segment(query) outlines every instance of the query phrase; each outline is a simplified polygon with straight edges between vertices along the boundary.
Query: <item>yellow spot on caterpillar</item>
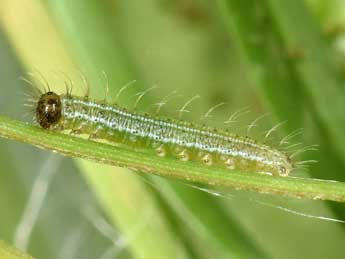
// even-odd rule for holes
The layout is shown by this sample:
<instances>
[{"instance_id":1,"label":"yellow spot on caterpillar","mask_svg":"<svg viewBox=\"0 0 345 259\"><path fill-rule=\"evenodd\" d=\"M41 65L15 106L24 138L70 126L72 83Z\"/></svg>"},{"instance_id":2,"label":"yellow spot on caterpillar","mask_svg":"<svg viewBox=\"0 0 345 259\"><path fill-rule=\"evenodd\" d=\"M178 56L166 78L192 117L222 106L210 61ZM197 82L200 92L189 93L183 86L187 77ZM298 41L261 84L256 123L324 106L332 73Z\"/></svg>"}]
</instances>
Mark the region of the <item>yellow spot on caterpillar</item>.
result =
<instances>
[{"instance_id":1,"label":"yellow spot on caterpillar","mask_svg":"<svg viewBox=\"0 0 345 259\"><path fill-rule=\"evenodd\" d=\"M288 171L284 166L280 166L279 169L279 175L284 177L288 176Z\"/></svg>"},{"instance_id":2,"label":"yellow spot on caterpillar","mask_svg":"<svg viewBox=\"0 0 345 259\"><path fill-rule=\"evenodd\" d=\"M189 159L189 154L187 150L183 150L183 151L179 153L179 156L182 161L188 161Z\"/></svg>"},{"instance_id":3,"label":"yellow spot on caterpillar","mask_svg":"<svg viewBox=\"0 0 345 259\"><path fill-rule=\"evenodd\" d=\"M225 164L227 168L233 170L231 169L235 169L235 167L233 159L229 158L225 161Z\"/></svg>"},{"instance_id":4,"label":"yellow spot on caterpillar","mask_svg":"<svg viewBox=\"0 0 345 259\"><path fill-rule=\"evenodd\" d=\"M210 154L206 154L206 155L202 157L202 160L204 164L209 166L212 165L212 156Z\"/></svg>"},{"instance_id":5,"label":"yellow spot on caterpillar","mask_svg":"<svg viewBox=\"0 0 345 259\"><path fill-rule=\"evenodd\" d=\"M162 145L156 149L156 152L158 156L163 157L166 155L166 151L164 147Z\"/></svg>"}]
</instances>

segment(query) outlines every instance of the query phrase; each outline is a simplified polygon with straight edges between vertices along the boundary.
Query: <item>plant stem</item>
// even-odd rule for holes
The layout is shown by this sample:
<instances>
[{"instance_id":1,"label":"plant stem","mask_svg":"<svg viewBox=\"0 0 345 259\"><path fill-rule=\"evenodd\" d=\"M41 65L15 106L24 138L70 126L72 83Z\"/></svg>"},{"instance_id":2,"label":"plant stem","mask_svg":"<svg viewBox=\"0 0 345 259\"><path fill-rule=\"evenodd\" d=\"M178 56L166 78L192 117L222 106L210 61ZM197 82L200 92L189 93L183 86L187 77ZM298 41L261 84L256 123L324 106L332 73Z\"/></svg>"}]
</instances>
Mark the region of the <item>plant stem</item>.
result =
<instances>
[{"instance_id":1,"label":"plant stem","mask_svg":"<svg viewBox=\"0 0 345 259\"><path fill-rule=\"evenodd\" d=\"M241 190L307 199L318 199L345 202L345 183L340 182L315 179L288 177L276 177L254 173L245 173L237 171L232 171L209 167L193 162L185 162L170 158L161 158L155 155L137 152L123 147L118 147L60 133L40 129L22 122L0 116L0 136L26 143L28 143L40 148L50 150L67 156L83 158L97 162L129 168L136 171L163 176L171 178L217 186L222 187L229 187Z\"/></svg>"}]
</instances>

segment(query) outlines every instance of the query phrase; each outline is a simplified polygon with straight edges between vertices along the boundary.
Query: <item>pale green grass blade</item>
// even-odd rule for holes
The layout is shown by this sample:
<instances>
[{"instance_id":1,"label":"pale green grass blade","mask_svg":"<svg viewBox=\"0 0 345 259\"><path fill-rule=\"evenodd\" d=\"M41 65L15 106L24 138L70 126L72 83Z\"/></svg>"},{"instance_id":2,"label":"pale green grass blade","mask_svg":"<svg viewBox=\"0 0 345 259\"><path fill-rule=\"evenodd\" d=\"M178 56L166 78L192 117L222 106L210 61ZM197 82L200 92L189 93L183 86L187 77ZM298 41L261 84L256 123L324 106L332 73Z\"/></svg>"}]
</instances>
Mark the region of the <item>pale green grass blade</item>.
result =
<instances>
[{"instance_id":1,"label":"pale green grass blade","mask_svg":"<svg viewBox=\"0 0 345 259\"><path fill-rule=\"evenodd\" d=\"M303 98L301 98L301 90L294 74L292 68L287 59L287 53L281 50L281 40L274 30L273 24L267 18L262 2L253 1L219 0L220 11L222 12L224 21L228 28L235 42L239 47L245 60L250 80L254 82L254 86L258 87L259 92L263 98L264 104L268 106L269 111L273 111L277 121L287 121L288 123L282 126L290 130L294 130L300 128L303 117L297 116L303 108Z\"/></svg>"},{"instance_id":2,"label":"pale green grass blade","mask_svg":"<svg viewBox=\"0 0 345 259\"><path fill-rule=\"evenodd\" d=\"M309 99L306 96L304 89L305 83L296 72L296 67L301 65L303 52L298 46L290 44L286 44L282 38L275 21L271 19L269 8L264 2L248 1L224 0L226 1L219 1L221 10L230 31L238 44L247 63L251 78L264 98L265 103L276 116L279 121L288 121L284 125L286 132L290 132L299 128L305 128L306 134L313 135L307 140L312 144L317 144L320 146L318 151L308 155L308 159L314 159L320 162L316 165L311 167L310 173L315 176L322 178L326 177L325 173L327 170L327 176L335 179L344 180L344 176L340 173L344 167L344 163L335 152L334 145L325 137L324 127L319 123L318 112L314 110L315 105L310 105ZM310 113L313 119L312 125L306 124L306 119L303 111ZM292 10L287 11L283 7L285 14L291 14L296 13ZM331 68L324 68L323 74L330 70L334 72ZM324 56L325 46L318 55ZM302 15L301 20L309 19L307 15ZM327 74L324 78L333 78L332 74ZM308 64L317 64L321 61L314 61ZM311 22L302 22L304 27ZM305 29L305 33L313 33L309 30ZM291 26L293 32L296 26ZM293 21L300 21L296 17ZM341 119L337 128L341 126ZM329 61L324 66L328 67ZM313 43L313 45L319 44L323 43ZM300 7L299 12L304 8ZM335 114L328 114L332 117ZM314 53L318 48L314 48ZM274 3L280 3L279 0ZM318 85L322 87L323 83ZM335 94L341 97L341 94ZM332 98L327 101L331 102ZM315 34L312 38L316 38Z\"/></svg>"},{"instance_id":3,"label":"pale green grass blade","mask_svg":"<svg viewBox=\"0 0 345 259\"><path fill-rule=\"evenodd\" d=\"M306 100L310 103L312 108L322 124L333 147L345 162L345 139L343 135L345 127L345 118L344 114L345 106L345 96L339 71L331 59L331 53L329 48L326 44L326 40L322 37L320 28L318 28L316 21L312 19L303 2L294 0L290 1L274 1L268 0L267 5L276 24L280 33L284 45L287 50L291 49L297 51L299 56L292 62L294 67L303 86L303 90L306 95Z\"/></svg>"},{"instance_id":4,"label":"pale green grass blade","mask_svg":"<svg viewBox=\"0 0 345 259\"><path fill-rule=\"evenodd\" d=\"M201 248L208 252L213 249L219 253L218 258L227 258L230 256L233 258L246 258L250 257L265 258L269 257L265 252L260 250L260 246L251 240L249 235L244 232L238 220L233 217L233 213L227 212L217 195L211 195L212 190L208 190L206 186L202 187L208 192L200 191L199 187L174 181L169 184L161 178L154 177L152 182L161 188L157 189L164 199L168 201L175 213L181 218L182 224L186 226L186 232L190 234L190 240L200 235L200 243L204 244ZM212 241L213 245L209 246Z\"/></svg>"},{"instance_id":5,"label":"pale green grass blade","mask_svg":"<svg viewBox=\"0 0 345 259\"><path fill-rule=\"evenodd\" d=\"M54 28L45 11L39 3L30 3L24 8L22 2L10 1L6 1L1 4L2 23L6 32L11 39L17 50L19 56L22 60L25 66L30 70L38 69L51 83L51 85L57 86L63 89L63 82L56 77L52 72L61 70L66 73L78 74L78 68L76 68L66 52ZM149 239L160 243L161 249L156 251L152 249L143 250L145 246L138 241L130 243L130 249L135 254L140 254L144 258L165 257L165 253L160 255L157 253L162 253L165 249L171 252L170 255L173 259L176 254L182 255L185 253L183 246L171 233L167 224L162 224L161 228L157 229L153 227L152 232L147 232L150 237ZM46 32L45 37L45 43L51 47L44 52L41 47L42 40L35 24L40 24L42 30ZM17 30L17 20L12 15L14 11L18 15L18 8L24 12L21 17L21 21L28 20L20 26L21 30ZM103 181L105 184L109 184L109 189L105 186L101 187L95 183L96 193L103 193L103 189L107 190L111 190L111 182ZM135 181L140 181L140 179L129 178L127 184L120 187L130 193L129 183ZM133 226L121 225L122 229L127 228L131 228ZM37 45L26 44L33 41L37 41ZM104 210L113 213L114 211L109 208ZM171 251L171 247L177 248L176 252ZM161 238L162 236L170 237L169 240ZM114 222L114 224L124 223L124 220L119 222ZM116 204L116 200L112 200L113 204ZM146 202L155 202L152 199ZM111 220L117 217L110 216ZM106 201L101 204L109 204ZM102 178L101 172L98 177ZM30 37L30 41L25 37ZM141 218L137 214L138 220Z\"/></svg>"},{"instance_id":6,"label":"pale green grass blade","mask_svg":"<svg viewBox=\"0 0 345 259\"><path fill-rule=\"evenodd\" d=\"M338 100L342 95L337 84L339 76L326 56L329 51L325 45L315 24L302 3L294 1L279 1L269 2L225 0L219 1L220 7L231 34L236 36L235 40L240 48L249 68L249 73L257 88L265 98L264 99L270 109L280 121L288 120L285 127L287 133L300 128L304 128L304 135L309 143L319 145L317 152L310 152L302 158L315 160L319 162L309 168L309 173L315 177L324 179L329 177L337 180L344 181L344 164L343 153L335 146L343 141L343 137L338 134L339 140L337 144L331 142L330 134L335 135L330 130L327 138L325 125L320 121L320 115L315 103L311 105L306 83L315 83L314 91L320 91L324 86L323 80L311 81L304 77L305 73L317 73L315 79L325 74L324 80L330 80L330 86L335 95L336 105L345 105ZM341 218L344 212L343 207L332 204L333 208ZM339 112L328 111L330 117L339 116ZM336 128L343 127L340 118ZM332 98L328 97L327 102L332 103ZM280 10L281 14L277 14L275 9ZM284 28L278 27L284 22ZM324 104L323 112L327 110ZM308 38L302 42L298 40ZM300 33L299 37L294 33ZM303 69L303 73L297 72ZM296 142L302 141L296 138ZM286 31L290 31L288 36ZM305 29L300 30L301 26ZM294 39L294 43L290 42Z\"/></svg>"}]
</instances>

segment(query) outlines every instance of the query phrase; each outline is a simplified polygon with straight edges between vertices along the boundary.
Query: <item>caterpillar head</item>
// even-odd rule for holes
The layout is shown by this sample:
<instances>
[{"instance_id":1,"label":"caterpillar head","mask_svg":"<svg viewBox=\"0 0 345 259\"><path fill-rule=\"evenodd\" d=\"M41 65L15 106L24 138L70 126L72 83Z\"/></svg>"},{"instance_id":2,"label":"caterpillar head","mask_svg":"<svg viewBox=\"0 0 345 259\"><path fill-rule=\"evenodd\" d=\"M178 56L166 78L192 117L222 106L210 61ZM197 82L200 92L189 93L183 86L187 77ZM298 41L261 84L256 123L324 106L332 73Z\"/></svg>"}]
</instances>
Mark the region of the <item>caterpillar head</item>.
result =
<instances>
[{"instance_id":1,"label":"caterpillar head","mask_svg":"<svg viewBox=\"0 0 345 259\"><path fill-rule=\"evenodd\" d=\"M51 91L50 91L41 95L41 96L38 101L36 109L36 120L40 127L47 129L50 128L55 125L60 121L61 117L61 103L59 95Z\"/></svg>"}]
</instances>

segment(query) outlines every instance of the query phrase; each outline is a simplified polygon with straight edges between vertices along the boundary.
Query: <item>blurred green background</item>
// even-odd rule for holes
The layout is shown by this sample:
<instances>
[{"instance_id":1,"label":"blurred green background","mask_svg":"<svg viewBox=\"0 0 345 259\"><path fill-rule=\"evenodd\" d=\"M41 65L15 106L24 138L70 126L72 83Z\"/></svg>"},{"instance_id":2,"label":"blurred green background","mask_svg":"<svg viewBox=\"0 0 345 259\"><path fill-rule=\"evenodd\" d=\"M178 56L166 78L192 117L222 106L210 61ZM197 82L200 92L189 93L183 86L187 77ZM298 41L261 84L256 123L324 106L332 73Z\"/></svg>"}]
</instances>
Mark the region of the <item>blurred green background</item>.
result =
<instances>
[{"instance_id":1,"label":"blurred green background","mask_svg":"<svg viewBox=\"0 0 345 259\"><path fill-rule=\"evenodd\" d=\"M273 0L256 1L156 0L134 1L98 0L0 0L0 114L31 122L32 115L24 105L29 86L19 78L29 72L42 73L55 91L63 91L66 75L74 81L76 94L84 94L85 88L79 74L85 75L91 86L91 96L100 99L104 97L105 81L101 71L106 71L110 86L109 99L114 98L120 87L133 80L138 80L122 94L118 101L123 106L132 107L138 93L154 86L158 87L145 96L137 109L153 112L155 104L176 91L176 95L160 112L166 116L176 116L178 109L189 99L197 94L202 96L190 105L191 112L184 114L184 119L219 127L226 127L235 132L244 133L246 125L265 112L272 115L262 121L251 135L261 137L262 132L278 122L288 120L276 135L281 137L298 128L304 128L304 133L293 141L319 145L319 152L309 152L299 159L315 159L320 162L311 166L308 172L296 172L294 176L312 177L345 181L344 137L340 134L345 129L343 112L345 108L344 90L345 64L344 60L345 5L344 1L326 0L293 1ZM66 158L36 149L30 146L0 139L0 238L37 258L276 258L344 258L345 225L296 215L265 204L271 204L304 213L345 220L345 206L337 203L299 200L226 190L201 189L180 182L154 177L144 177L125 170ZM252 111L242 117L239 123L228 125L223 123L233 112L247 106ZM222 102L227 103L214 111L212 117L205 120L200 117L211 107Z\"/></svg>"}]
</instances>

